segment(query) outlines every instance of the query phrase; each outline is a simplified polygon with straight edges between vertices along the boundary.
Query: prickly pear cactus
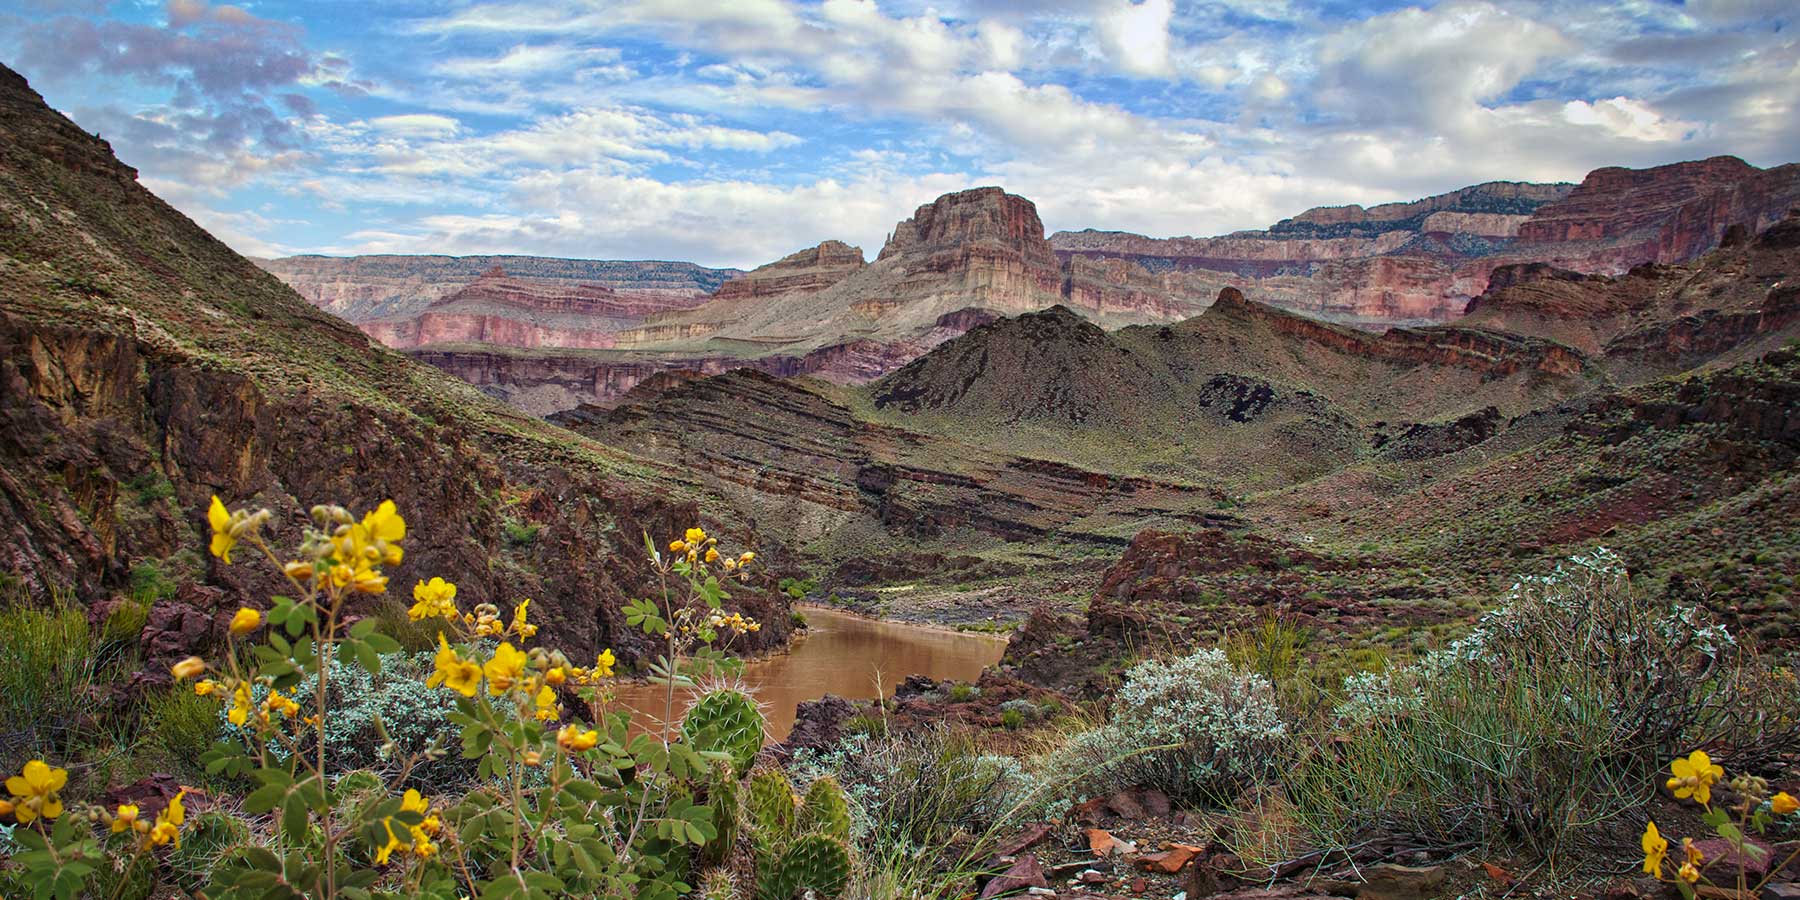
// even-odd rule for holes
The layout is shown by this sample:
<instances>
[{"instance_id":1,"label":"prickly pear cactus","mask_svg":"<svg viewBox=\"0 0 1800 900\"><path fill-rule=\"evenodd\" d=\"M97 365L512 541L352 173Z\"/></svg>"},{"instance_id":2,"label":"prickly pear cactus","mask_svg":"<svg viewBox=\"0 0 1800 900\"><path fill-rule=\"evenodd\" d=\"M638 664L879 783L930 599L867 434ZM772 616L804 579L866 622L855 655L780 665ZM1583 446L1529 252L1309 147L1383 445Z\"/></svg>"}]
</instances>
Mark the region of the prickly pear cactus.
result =
<instances>
[{"instance_id":1,"label":"prickly pear cactus","mask_svg":"<svg viewBox=\"0 0 1800 900\"><path fill-rule=\"evenodd\" d=\"M825 776L815 779L809 786L799 807L796 834L818 833L833 837L841 841L849 841L851 820L847 799L842 788L834 778Z\"/></svg>"},{"instance_id":2,"label":"prickly pear cactus","mask_svg":"<svg viewBox=\"0 0 1800 900\"><path fill-rule=\"evenodd\" d=\"M748 804L751 822L755 827L758 843L774 847L783 845L792 837L796 816L796 805L791 786L786 776L778 769L761 769L752 774L748 786Z\"/></svg>"},{"instance_id":3,"label":"prickly pear cactus","mask_svg":"<svg viewBox=\"0 0 1800 900\"><path fill-rule=\"evenodd\" d=\"M842 893L849 879L851 864L848 849L842 840L822 834L807 834L795 839L772 866L763 867L759 883L758 900L790 900L810 889L818 898L836 898Z\"/></svg>"},{"instance_id":4,"label":"prickly pear cactus","mask_svg":"<svg viewBox=\"0 0 1800 900\"><path fill-rule=\"evenodd\" d=\"M706 873L701 880L698 895L701 900L740 900L736 884L730 872L721 868L713 868Z\"/></svg>"},{"instance_id":5,"label":"prickly pear cactus","mask_svg":"<svg viewBox=\"0 0 1800 900\"><path fill-rule=\"evenodd\" d=\"M725 752L729 755L739 776L747 772L754 758L763 746L765 720L754 700L744 693L734 690L715 690L704 695L689 708L682 725L683 740L696 750Z\"/></svg>"},{"instance_id":6,"label":"prickly pear cactus","mask_svg":"<svg viewBox=\"0 0 1800 900\"><path fill-rule=\"evenodd\" d=\"M738 839L741 817L740 785L735 771L730 764L717 763L707 784L706 805L712 810L712 820L717 832L717 837L702 847L702 860L711 865L721 865L731 852Z\"/></svg>"}]
</instances>

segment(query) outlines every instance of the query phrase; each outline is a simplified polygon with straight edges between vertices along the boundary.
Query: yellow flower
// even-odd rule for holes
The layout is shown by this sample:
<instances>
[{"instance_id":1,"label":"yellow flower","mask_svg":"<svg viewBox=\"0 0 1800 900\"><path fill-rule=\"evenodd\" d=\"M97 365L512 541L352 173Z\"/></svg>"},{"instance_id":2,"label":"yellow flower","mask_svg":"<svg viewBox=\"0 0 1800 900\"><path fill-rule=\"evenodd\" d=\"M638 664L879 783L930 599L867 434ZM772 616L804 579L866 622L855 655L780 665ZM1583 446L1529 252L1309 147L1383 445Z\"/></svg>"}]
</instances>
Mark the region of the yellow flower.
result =
<instances>
[{"instance_id":1,"label":"yellow flower","mask_svg":"<svg viewBox=\"0 0 1800 900\"><path fill-rule=\"evenodd\" d=\"M1684 860L1686 864L1697 866L1701 865L1704 861L1704 855L1696 846L1691 838L1683 838L1683 844Z\"/></svg>"},{"instance_id":2,"label":"yellow flower","mask_svg":"<svg viewBox=\"0 0 1800 900\"><path fill-rule=\"evenodd\" d=\"M549 721L557 718L558 697L554 689L546 685L537 692L534 698L536 709L535 717L541 721Z\"/></svg>"},{"instance_id":3,"label":"yellow flower","mask_svg":"<svg viewBox=\"0 0 1800 900\"><path fill-rule=\"evenodd\" d=\"M185 809L182 802L187 791L183 788L173 797L165 808L158 816L158 820L177 826L184 824L185 820Z\"/></svg>"},{"instance_id":4,"label":"yellow flower","mask_svg":"<svg viewBox=\"0 0 1800 900\"><path fill-rule=\"evenodd\" d=\"M711 563L718 561L720 555L715 548L708 548L704 557L706 562Z\"/></svg>"},{"instance_id":5,"label":"yellow flower","mask_svg":"<svg viewBox=\"0 0 1800 900\"><path fill-rule=\"evenodd\" d=\"M1684 863L1678 870L1678 877L1684 882L1691 884L1696 883L1700 878L1700 871L1696 866L1690 863Z\"/></svg>"},{"instance_id":6,"label":"yellow flower","mask_svg":"<svg viewBox=\"0 0 1800 900\"><path fill-rule=\"evenodd\" d=\"M527 750L522 755L521 760L527 767L536 767L540 765L542 761L542 756L537 750Z\"/></svg>"},{"instance_id":7,"label":"yellow flower","mask_svg":"<svg viewBox=\"0 0 1800 900\"><path fill-rule=\"evenodd\" d=\"M1674 760L1670 767L1673 776L1665 785L1672 790L1677 799L1693 798L1700 805L1710 804L1710 787L1723 777L1724 770L1712 762L1703 750L1695 750L1688 758Z\"/></svg>"},{"instance_id":8,"label":"yellow flower","mask_svg":"<svg viewBox=\"0 0 1800 900\"><path fill-rule=\"evenodd\" d=\"M367 532L369 537L381 547L383 562L388 565L397 565L401 560L400 548L395 544L406 537L406 522L398 513L394 501L387 500L379 504L377 509L366 514L361 524Z\"/></svg>"},{"instance_id":9,"label":"yellow flower","mask_svg":"<svg viewBox=\"0 0 1800 900\"><path fill-rule=\"evenodd\" d=\"M674 553L684 553L688 547L684 541L678 539L670 542L669 546L669 550Z\"/></svg>"},{"instance_id":10,"label":"yellow flower","mask_svg":"<svg viewBox=\"0 0 1800 900\"><path fill-rule=\"evenodd\" d=\"M174 664L171 668L171 673L176 680L182 680L202 674L206 669L206 663L198 657L191 656Z\"/></svg>"},{"instance_id":11,"label":"yellow flower","mask_svg":"<svg viewBox=\"0 0 1800 900\"><path fill-rule=\"evenodd\" d=\"M261 626L263 618L261 611L245 607L239 609L230 620L229 629L231 634L239 636L245 635L255 630Z\"/></svg>"},{"instance_id":12,"label":"yellow flower","mask_svg":"<svg viewBox=\"0 0 1800 900\"><path fill-rule=\"evenodd\" d=\"M266 709L279 712L288 717L292 717L298 713L300 708L297 702L275 691L271 691L264 704Z\"/></svg>"},{"instance_id":13,"label":"yellow flower","mask_svg":"<svg viewBox=\"0 0 1800 900\"><path fill-rule=\"evenodd\" d=\"M482 668L472 661L462 658L447 642L442 632L439 632L440 648L435 658L435 669L426 682L428 687L435 687L441 684L467 697L473 697L481 681Z\"/></svg>"},{"instance_id":14,"label":"yellow flower","mask_svg":"<svg viewBox=\"0 0 1800 900\"><path fill-rule=\"evenodd\" d=\"M441 822L438 816L434 815L427 815L422 821L418 827L419 830L430 836L434 836L438 834L441 829Z\"/></svg>"},{"instance_id":15,"label":"yellow flower","mask_svg":"<svg viewBox=\"0 0 1800 900\"><path fill-rule=\"evenodd\" d=\"M489 682L489 693L496 696L503 694L511 688L523 674L528 660L528 656L512 647L511 643L502 643L483 667L483 671Z\"/></svg>"},{"instance_id":16,"label":"yellow flower","mask_svg":"<svg viewBox=\"0 0 1800 900\"><path fill-rule=\"evenodd\" d=\"M24 825L40 817L48 820L57 818L64 812L59 793L67 781L68 773L65 769L51 767L42 760L33 760L25 763L21 775L11 776L5 782L6 789L12 796L13 812L18 823Z\"/></svg>"},{"instance_id":17,"label":"yellow flower","mask_svg":"<svg viewBox=\"0 0 1800 900\"><path fill-rule=\"evenodd\" d=\"M754 560L755 556L754 552L746 551L740 554L738 561L740 565L746 565Z\"/></svg>"},{"instance_id":18,"label":"yellow flower","mask_svg":"<svg viewBox=\"0 0 1800 900\"><path fill-rule=\"evenodd\" d=\"M1771 809L1775 814L1784 815L1800 811L1800 801L1785 792L1778 792L1771 800Z\"/></svg>"},{"instance_id":19,"label":"yellow flower","mask_svg":"<svg viewBox=\"0 0 1800 900\"><path fill-rule=\"evenodd\" d=\"M176 847L180 847L179 831L176 826L166 822L159 822L151 829L149 837L152 844L156 846L161 846L173 843Z\"/></svg>"},{"instance_id":20,"label":"yellow flower","mask_svg":"<svg viewBox=\"0 0 1800 900\"><path fill-rule=\"evenodd\" d=\"M409 620L417 621L433 618L453 619L459 614L454 602L457 590L456 584L444 581L441 577L433 577L429 582L421 581L414 586L413 593L416 602L408 611Z\"/></svg>"},{"instance_id":21,"label":"yellow flower","mask_svg":"<svg viewBox=\"0 0 1800 900\"><path fill-rule=\"evenodd\" d=\"M528 607L531 601L527 597L516 606L511 629L522 639L531 638L537 631L537 626L527 622Z\"/></svg>"},{"instance_id":22,"label":"yellow flower","mask_svg":"<svg viewBox=\"0 0 1800 900\"><path fill-rule=\"evenodd\" d=\"M707 534L702 528L694 527L686 530L685 535L685 542L690 545L704 543L707 539Z\"/></svg>"},{"instance_id":23,"label":"yellow flower","mask_svg":"<svg viewBox=\"0 0 1800 900\"><path fill-rule=\"evenodd\" d=\"M429 811L429 803L416 789L407 789L402 797L401 810L417 812L423 815Z\"/></svg>"},{"instance_id":24,"label":"yellow flower","mask_svg":"<svg viewBox=\"0 0 1800 900\"><path fill-rule=\"evenodd\" d=\"M130 804L119 804L111 823L111 832L115 834L135 829L139 823L139 816L140 810L138 806Z\"/></svg>"},{"instance_id":25,"label":"yellow flower","mask_svg":"<svg viewBox=\"0 0 1800 900\"><path fill-rule=\"evenodd\" d=\"M195 683L194 690L195 694L199 696L208 696L217 692L220 686L215 681L208 679L203 679Z\"/></svg>"},{"instance_id":26,"label":"yellow flower","mask_svg":"<svg viewBox=\"0 0 1800 900\"><path fill-rule=\"evenodd\" d=\"M228 721L232 724L241 727L246 723L252 700L252 694L248 682L239 682L234 690L233 703L227 714Z\"/></svg>"},{"instance_id":27,"label":"yellow flower","mask_svg":"<svg viewBox=\"0 0 1800 900\"><path fill-rule=\"evenodd\" d=\"M213 494L208 512L208 521L212 532L210 546L210 553L227 564L231 564L230 554L238 540L232 533L232 517L216 494Z\"/></svg>"},{"instance_id":28,"label":"yellow flower","mask_svg":"<svg viewBox=\"0 0 1800 900\"><path fill-rule=\"evenodd\" d=\"M567 680L567 673L564 668L559 666L548 669L544 674L544 680L547 685L552 686L562 686Z\"/></svg>"},{"instance_id":29,"label":"yellow flower","mask_svg":"<svg viewBox=\"0 0 1800 900\"><path fill-rule=\"evenodd\" d=\"M559 730L557 737L558 744L566 751L572 753L582 752L593 748L598 743L599 735L596 730L581 730L576 725L570 724Z\"/></svg>"},{"instance_id":30,"label":"yellow flower","mask_svg":"<svg viewBox=\"0 0 1800 900\"><path fill-rule=\"evenodd\" d=\"M596 663L591 673L595 679L612 677L616 659L609 647L597 654Z\"/></svg>"},{"instance_id":31,"label":"yellow flower","mask_svg":"<svg viewBox=\"0 0 1800 900\"><path fill-rule=\"evenodd\" d=\"M1641 839L1641 845L1644 855L1643 871L1650 876L1658 876L1667 853L1669 843L1660 834L1654 822L1649 822Z\"/></svg>"}]
</instances>

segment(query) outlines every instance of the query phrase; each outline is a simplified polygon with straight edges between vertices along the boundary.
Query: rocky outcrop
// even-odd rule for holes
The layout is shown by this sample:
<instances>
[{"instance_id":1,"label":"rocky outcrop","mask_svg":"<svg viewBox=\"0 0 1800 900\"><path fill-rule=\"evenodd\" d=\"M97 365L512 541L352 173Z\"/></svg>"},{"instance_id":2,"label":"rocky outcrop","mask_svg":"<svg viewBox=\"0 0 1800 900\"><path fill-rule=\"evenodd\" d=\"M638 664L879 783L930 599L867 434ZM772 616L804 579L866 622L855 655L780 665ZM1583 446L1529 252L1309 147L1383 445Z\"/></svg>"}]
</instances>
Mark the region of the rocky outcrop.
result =
<instances>
[{"instance_id":1,"label":"rocky outcrop","mask_svg":"<svg viewBox=\"0 0 1800 900\"><path fill-rule=\"evenodd\" d=\"M742 270L710 268L686 262L592 260L503 255L490 256L374 255L343 257L304 255L274 259L255 259L256 264L277 277L314 305L353 322L384 318L405 318L474 282L498 268L518 279L562 287L585 285L679 300L709 293L740 274Z\"/></svg>"},{"instance_id":2,"label":"rocky outcrop","mask_svg":"<svg viewBox=\"0 0 1800 900\"><path fill-rule=\"evenodd\" d=\"M1726 230L1736 224L1757 232L1780 219L1800 200L1800 164L1762 170L1734 157L1724 156L1639 170L1612 167L1594 170L1566 198L1539 209L1519 228L1517 251L1531 257L1568 260L1569 268L1618 273L1645 262L1672 263L1687 261L1717 246Z\"/></svg>"},{"instance_id":3,"label":"rocky outcrop","mask_svg":"<svg viewBox=\"0 0 1800 900\"><path fill-rule=\"evenodd\" d=\"M1800 291L1790 282L1800 271L1800 216L1790 216L1751 238L1747 236L1699 259L1681 265L1642 264L1619 276L1584 275L1542 263L1498 268L1492 289L1472 303L1464 325L1552 339L1578 348L1591 355L1602 355L1628 380L1644 380L1684 369L1744 345L1770 345L1789 332L1800 315Z\"/></svg>"},{"instance_id":4,"label":"rocky outcrop","mask_svg":"<svg viewBox=\"0 0 1800 900\"><path fill-rule=\"evenodd\" d=\"M713 299L727 301L771 297L794 293L812 293L829 287L866 266L862 250L835 240L830 240L808 249L800 251L725 282L713 293Z\"/></svg>"}]
</instances>

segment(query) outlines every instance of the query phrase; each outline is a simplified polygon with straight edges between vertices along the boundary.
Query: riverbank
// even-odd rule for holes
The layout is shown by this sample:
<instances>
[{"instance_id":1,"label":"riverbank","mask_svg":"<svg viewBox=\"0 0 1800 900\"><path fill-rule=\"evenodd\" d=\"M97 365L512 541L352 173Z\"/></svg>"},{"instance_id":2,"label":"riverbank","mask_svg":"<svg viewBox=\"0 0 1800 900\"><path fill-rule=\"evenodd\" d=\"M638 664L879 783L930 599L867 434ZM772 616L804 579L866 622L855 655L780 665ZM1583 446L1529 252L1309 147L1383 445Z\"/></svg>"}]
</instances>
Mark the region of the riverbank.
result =
<instances>
[{"instance_id":1,"label":"riverbank","mask_svg":"<svg viewBox=\"0 0 1800 900\"><path fill-rule=\"evenodd\" d=\"M793 727L797 704L831 694L856 701L888 696L910 675L922 675L938 680L975 681L985 668L998 662L1006 646L1005 638L986 634L974 634L939 625L896 622L829 607L803 604L795 606L809 619L805 638L793 643L787 652L747 661L741 680L764 707L770 740L782 741ZM620 703L659 720L666 708L666 688L648 683L621 684L616 691ZM677 709L685 704L687 692L678 692Z\"/></svg>"}]
</instances>

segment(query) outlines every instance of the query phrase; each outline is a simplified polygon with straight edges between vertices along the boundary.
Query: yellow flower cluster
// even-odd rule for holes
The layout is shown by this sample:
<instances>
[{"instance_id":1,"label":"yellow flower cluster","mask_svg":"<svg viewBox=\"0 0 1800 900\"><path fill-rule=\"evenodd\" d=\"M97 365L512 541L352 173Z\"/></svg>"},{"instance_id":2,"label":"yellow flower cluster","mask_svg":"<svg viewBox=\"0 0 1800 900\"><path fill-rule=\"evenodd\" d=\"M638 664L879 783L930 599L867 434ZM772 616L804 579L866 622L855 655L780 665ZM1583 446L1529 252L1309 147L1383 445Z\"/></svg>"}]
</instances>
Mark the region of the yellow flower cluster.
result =
<instances>
[{"instance_id":1,"label":"yellow flower cluster","mask_svg":"<svg viewBox=\"0 0 1800 900\"><path fill-rule=\"evenodd\" d=\"M406 537L406 523L392 500L386 500L358 520L342 507L318 506L311 511L315 520L331 530L304 545L302 555L310 558L285 562L283 573L301 585L318 579L334 589L373 594L385 593L388 578L380 567L399 565L404 555L400 542ZM227 510L219 497L213 496L207 517L212 532L210 552L229 565L232 551L241 541L252 540L260 546L259 530L271 518L268 511ZM251 624L241 634L255 629Z\"/></svg>"},{"instance_id":2,"label":"yellow flower cluster","mask_svg":"<svg viewBox=\"0 0 1800 900\"><path fill-rule=\"evenodd\" d=\"M488 603L480 604L463 616L463 624L470 628L476 637L498 637L512 635L523 641L535 636L539 627L528 621L528 610L531 600L527 598L516 605L511 623L507 625L500 617L498 607Z\"/></svg>"},{"instance_id":3,"label":"yellow flower cluster","mask_svg":"<svg viewBox=\"0 0 1800 900\"><path fill-rule=\"evenodd\" d=\"M409 620L416 621L435 618L450 620L458 618L459 612L454 602L457 590L456 585L446 581L440 577L433 577L429 582L421 581L416 584L413 591L415 602L408 612Z\"/></svg>"},{"instance_id":4,"label":"yellow flower cluster","mask_svg":"<svg viewBox=\"0 0 1800 900\"><path fill-rule=\"evenodd\" d=\"M397 850L408 852L422 859L428 859L437 853L437 846L433 840L441 831L441 822L438 816L432 813L429 803L417 790L408 789L402 797L401 810L418 813L424 819L417 825L401 827L409 832L407 844L403 844L395 832L395 823L391 817L382 821L389 837L387 843L376 849L374 862L379 865L387 864L393 852Z\"/></svg>"},{"instance_id":5,"label":"yellow flower cluster","mask_svg":"<svg viewBox=\"0 0 1800 900\"><path fill-rule=\"evenodd\" d=\"M728 614L715 612L709 619L709 623L713 628L727 629L739 635L749 632L755 632L760 631L760 623L735 612Z\"/></svg>"},{"instance_id":6,"label":"yellow flower cluster","mask_svg":"<svg viewBox=\"0 0 1800 900\"><path fill-rule=\"evenodd\" d=\"M566 677L576 685L591 686L613 677L616 659L610 647L597 654L595 664L591 669L580 667L570 667Z\"/></svg>"},{"instance_id":7,"label":"yellow flower cluster","mask_svg":"<svg viewBox=\"0 0 1800 900\"><path fill-rule=\"evenodd\" d=\"M735 558L722 558L716 547L717 539L709 536L701 527L687 528L683 537L670 542L668 548L672 553L684 555L690 565L700 562L710 564L722 562L722 566L726 572L733 572L749 565L755 558L755 553L746 551Z\"/></svg>"},{"instance_id":8,"label":"yellow flower cluster","mask_svg":"<svg viewBox=\"0 0 1800 900\"><path fill-rule=\"evenodd\" d=\"M142 820L139 806L128 804L119 804L111 818L110 829L113 834L130 832L140 837L144 846L180 845L180 826L186 821L183 800L188 792L184 789L177 793L157 816L153 823Z\"/></svg>"},{"instance_id":9,"label":"yellow flower cluster","mask_svg":"<svg viewBox=\"0 0 1800 900\"><path fill-rule=\"evenodd\" d=\"M1674 760L1670 766L1671 777L1664 783L1677 799L1690 799L1708 809L1708 821L1729 842L1742 841L1742 825L1754 822L1759 830L1764 820L1759 806L1766 797L1770 813L1786 816L1800 811L1800 800L1785 792L1769 795L1766 780L1748 774L1740 775L1728 784L1739 800L1735 808L1742 819L1737 826L1714 823L1710 817L1719 814L1721 823L1726 821L1721 812L1711 808L1712 788L1724 778L1725 772L1704 751L1696 750L1687 757ZM1685 897L1695 897L1693 887L1703 879L1707 863L1703 853L1690 837L1682 840L1682 862L1676 869L1672 880L1682 888ZM1648 822L1641 838L1643 857L1642 872L1660 880L1667 880L1664 875L1670 842L1662 836L1654 822Z\"/></svg>"},{"instance_id":10,"label":"yellow flower cluster","mask_svg":"<svg viewBox=\"0 0 1800 900\"><path fill-rule=\"evenodd\" d=\"M0 815L10 812L19 824L26 825L39 818L54 820L62 814L64 808L59 793L67 783L68 773L65 769L52 767L42 760L31 760L24 765L21 774L7 778L5 784L11 800L0 801Z\"/></svg>"},{"instance_id":11,"label":"yellow flower cluster","mask_svg":"<svg viewBox=\"0 0 1800 900\"><path fill-rule=\"evenodd\" d=\"M239 541L252 536L270 519L270 513L265 509L253 513L246 510L228 511L218 497L213 495L207 515L211 533L209 549L212 555L220 559L228 565L232 563L231 553Z\"/></svg>"}]
</instances>

